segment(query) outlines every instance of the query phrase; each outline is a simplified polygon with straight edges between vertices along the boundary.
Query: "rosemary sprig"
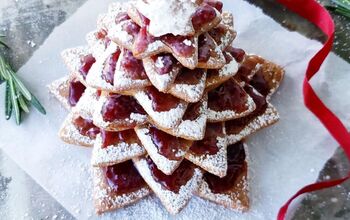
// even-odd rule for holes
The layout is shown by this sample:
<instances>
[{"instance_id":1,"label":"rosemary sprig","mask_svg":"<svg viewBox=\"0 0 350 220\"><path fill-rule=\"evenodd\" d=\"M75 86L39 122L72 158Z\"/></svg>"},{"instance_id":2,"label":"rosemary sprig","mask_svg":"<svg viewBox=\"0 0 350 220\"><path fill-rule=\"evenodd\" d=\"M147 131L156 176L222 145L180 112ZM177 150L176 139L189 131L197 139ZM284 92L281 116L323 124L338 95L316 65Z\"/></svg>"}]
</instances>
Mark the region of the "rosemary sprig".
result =
<instances>
[{"instance_id":1,"label":"rosemary sprig","mask_svg":"<svg viewBox=\"0 0 350 220\"><path fill-rule=\"evenodd\" d=\"M22 112L29 113L29 108L32 104L39 112L45 115L46 113L45 109L40 103L36 97L29 91L23 83L18 77L15 72L12 68L9 63L7 63L5 59L0 54L0 84L6 81L5 94L5 115L7 120L9 120L13 114L14 114L17 125L20 125L22 118ZM1 40L5 36L0 35L0 47L10 48Z\"/></svg>"},{"instance_id":2,"label":"rosemary sprig","mask_svg":"<svg viewBox=\"0 0 350 220\"><path fill-rule=\"evenodd\" d=\"M332 3L334 3L334 5L327 5L326 8L336 13L344 16L348 18L350 18L350 0L332 0Z\"/></svg>"}]
</instances>

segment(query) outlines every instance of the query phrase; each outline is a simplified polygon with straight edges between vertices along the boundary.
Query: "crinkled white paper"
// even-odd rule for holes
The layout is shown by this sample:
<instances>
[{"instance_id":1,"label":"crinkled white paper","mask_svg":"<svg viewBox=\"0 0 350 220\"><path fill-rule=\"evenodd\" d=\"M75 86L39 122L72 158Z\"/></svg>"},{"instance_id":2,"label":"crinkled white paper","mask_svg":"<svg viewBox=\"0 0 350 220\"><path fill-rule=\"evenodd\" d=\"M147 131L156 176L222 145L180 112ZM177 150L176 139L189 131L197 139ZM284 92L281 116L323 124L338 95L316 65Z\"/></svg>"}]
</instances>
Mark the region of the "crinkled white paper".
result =
<instances>
[{"instance_id":1,"label":"crinkled white paper","mask_svg":"<svg viewBox=\"0 0 350 220\"><path fill-rule=\"evenodd\" d=\"M286 77L278 93L273 97L272 101L279 111L282 118L278 124L260 132L249 139L250 173L250 187L251 207L249 212L241 214L194 197L189 205L178 215L170 216L161 205L158 199L152 196L134 205L104 216L105 218L124 219L167 219L274 219L279 207L301 187L316 180L318 173L337 146L317 120L303 105L301 86L308 59L322 46L317 42L306 38L297 33L290 32L262 13L261 10L241 0L225 0L225 9L234 12L235 24L238 36L233 45L244 48L248 53L256 53L281 65L286 69ZM4 117L0 117L0 145L8 155L12 158L32 177L78 219L95 218L91 197L90 158L90 149L66 145L57 137L57 132L67 113L48 93L46 85L67 73L59 54L66 48L85 44L85 34L96 27L96 19L99 13L106 12L109 0L90 0L70 18L55 30L47 40L20 71L22 77L46 107L48 115L43 116L33 111L19 128L12 122L5 121ZM318 78L313 82L319 93L333 108L342 119L349 119L350 110L350 91L346 82L350 82L350 65L334 55L330 55ZM0 109L4 109L3 102L0 102ZM2 93L0 99L4 100Z\"/></svg>"}]
</instances>

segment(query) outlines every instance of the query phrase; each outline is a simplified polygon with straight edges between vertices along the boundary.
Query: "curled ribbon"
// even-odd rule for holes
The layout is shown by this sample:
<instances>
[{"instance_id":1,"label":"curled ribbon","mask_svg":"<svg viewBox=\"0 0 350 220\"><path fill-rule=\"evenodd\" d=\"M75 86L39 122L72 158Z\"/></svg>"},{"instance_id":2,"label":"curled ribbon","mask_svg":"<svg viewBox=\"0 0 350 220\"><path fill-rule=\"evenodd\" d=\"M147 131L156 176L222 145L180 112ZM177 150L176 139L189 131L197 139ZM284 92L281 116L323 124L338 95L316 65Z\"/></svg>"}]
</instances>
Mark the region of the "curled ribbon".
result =
<instances>
[{"instance_id":1,"label":"curled ribbon","mask_svg":"<svg viewBox=\"0 0 350 220\"><path fill-rule=\"evenodd\" d=\"M343 149L349 160L350 160L350 134L342 122L322 101L316 94L309 82L309 81L318 71L331 50L333 45L334 39L335 28L333 20L327 10L314 0L278 0L279 3L285 6L290 10L298 14L317 26L327 37L327 39L323 46L313 57L309 62L306 72L303 84L304 105L317 117ZM295 198L302 194L319 190L339 185L350 178L350 173L345 177L340 179L322 182L318 182L304 187L301 189L286 202L280 209L277 218L279 220L284 220L289 206Z\"/></svg>"}]
</instances>

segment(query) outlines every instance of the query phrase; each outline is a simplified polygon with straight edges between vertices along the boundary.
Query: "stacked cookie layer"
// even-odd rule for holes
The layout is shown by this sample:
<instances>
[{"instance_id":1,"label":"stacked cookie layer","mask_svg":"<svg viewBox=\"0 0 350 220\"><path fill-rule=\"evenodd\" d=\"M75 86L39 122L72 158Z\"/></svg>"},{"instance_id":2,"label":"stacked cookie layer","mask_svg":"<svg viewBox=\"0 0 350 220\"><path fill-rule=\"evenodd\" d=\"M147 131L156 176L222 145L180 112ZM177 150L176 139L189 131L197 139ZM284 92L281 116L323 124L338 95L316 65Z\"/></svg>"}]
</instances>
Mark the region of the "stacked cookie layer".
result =
<instances>
[{"instance_id":1,"label":"stacked cookie layer","mask_svg":"<svg viewBox=\"0 0 350 220\"><path fill-rule=\"evenodd\" d=\"M277 90L285 72L280 67L258 56L246 54L244 50L231 46L236 34L233 27L233 17L231 13L223 12L222 2L214 0L139 0L123 4L117 3L111 4L107 13L99 17L96 31L87 34L88 45L64 50L62 56L71 74L54 82L49 86L50 90L70 112L64 122L59 133L62 140L70 144L93 147L91 163L93 168L94 200L97 213L109 211L134 203L153 192L171 214L175 214L184 208L193 195L241 211L247 210L249 206L248 191L248 167L247 146L242 142L251 134L278 121L279 115L270 102L271 95Z\"/></svg>"}]
</instances>

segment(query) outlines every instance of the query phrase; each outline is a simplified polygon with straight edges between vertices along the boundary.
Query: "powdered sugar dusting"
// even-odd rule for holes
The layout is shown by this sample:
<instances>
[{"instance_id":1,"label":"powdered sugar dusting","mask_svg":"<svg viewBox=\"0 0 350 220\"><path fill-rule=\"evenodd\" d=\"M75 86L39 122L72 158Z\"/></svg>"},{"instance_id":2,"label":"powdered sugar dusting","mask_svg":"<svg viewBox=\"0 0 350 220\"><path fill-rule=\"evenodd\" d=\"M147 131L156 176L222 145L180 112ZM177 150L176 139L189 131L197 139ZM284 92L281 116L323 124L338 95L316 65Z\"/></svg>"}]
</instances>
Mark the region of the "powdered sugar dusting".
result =
<instances>
[{"instance_id":1,"label":"powdered sugar dusting","mask_svg":"<svg viewBox=\"0 0 350 220\"><path fill-rule=\"evenodd\" d=\"M247 115L255 110L256 106L254 101L248 94L247 101L245 105L247 108L247 110L239 113L235 111L231 110L220 111L220 112L212 110L213 109L208 108L208 120L212 122L217 122L231 120L233 119L242 117Z\"/></svg>"},{"instance_id":2,"label":"powdered sugar dusting","mask_svg":"<svg viewBox=\"0 0 350 220\"><path fill-rule=\"evenodd\" d=\"M76 105L72 110L73 113L77 113L78 114L84 118L93 118L94 110L95 112L95 107L97 103L99 98L96 89L90 87L86 88L86 89Z\"/></svg>"},{"instance_id":3,"label":"powdered sugar dusting","mask_svg":"<svg viewBox=\"0 0 350 220\"><path fill-rule=\"evenodd\" d=\"M198 117L194 120L182 120L178 127L177 127L170 132L177 137L181 137L185 139L194 140L200 140L204 138L207 116L206 111L207 113L207 100L202 100L202 104L199 111L199 117Z\"/></svg>"},{"instance_id":4,"label":"powdered sugar dusting","mask_svg":"<svg viewBox=\"0 0 350 220\"><path fill-rule=\"evenodd\" d=\"M103 40L97 39L96 35L97 33L97 31L95 31L88 33L86 36L86 40L90 49L91 53L92 53L93 57L98 57L102 55L105 50L105 42L104 44Z\"/></svg>"},{"instance_id":5,"label":"powdered sugar dusting","mask_svg":"<svg viewBox=\"0 0 350 220\"><path fill-rule=\"evenodd\" d=\"M139 171L141 175L153 191L159 198L165 207L171 214L175 214L179 212L183 207L185 207L189 200L192 196L194 192L198 190L199 184L199 180L200 182L202 176L202 172L197 168L195 168L193 177L184 185L180 189L178 193L175 193L171 191L167 190L162 187L160 183L156 182L153 177L148 165L146 159L142 158L133 159L136 167Z\"/></svg>"},{"instance_id":6,"label":"powdered sugar dusting","mask_svg":"<svg viewBox=\"0 0 350 220\"><path fill-rule=\"evenodd\" d=\"M257 117L243 128L239 133L235 134L227 134L227 138L228 144L234 144L257 131L263 128L273 124L279 120L279 115L276 109L269 103L267 108L265 112Z\"/></svg>"},{"instance_id":7,"label":"powdered sugar dusting","mask_svg":"<svg viewBox=\"0 0 350 220\"><path fill-rule=\"evenodd\" d=\"M53 94L64 107L68 110L72 109L71 108L71 107L68 100L68 94L70 78L67 76L66 76L56 80L49 85L48 86L49 91Z\"/></svg>"},{"instance_id":8,"label":"powdered sugar dusting","mask_svg":"<svg viewBox=\"0 0 350 220\"><path fill-rule=\"evenodd\" d=\"M160 112L154 111L152 105L152 101L144 91L138 91L134 96L140 104L149 115L155 123L159 126L165 128L172 128L176 126L180 123L181 119L185 112L187 105L187 104L180 102L179 103L176 108L171 109L170 111L164 112Z\"/></svg>"},{"instance_id":9,"label":"powdered sugar dusting","mask_svg":"<svg viewBox=\"0 0 350 220\"><path fill-rule=\"evenodd\" d=\"M115 44L111 42L110 46L107 48L105 52L98 57L96 57L96 61L92 66L86 78L86 81L88 85L97 89L108 90L114 90L113 86L109 83L108 83L102 78L102 74L105 63L109 56L115 52L118 48L119 47Z\"/></svg>"},{"instance_id":10,"label":"powdered sugar dusting","mask_svg":"<svg viewBox=\"0 0 350 220\"><path fill-rule=\"evenodd\" d=\"M104 166L117 164L131 159L138 156L141 156L146 153L145 149L141 145L137 143L133 143L129 144L124 142L121 142L115 145L111 145L104 148L102 148L102 139L101 135L98 135L96 139L92 153L92 155L91 162L93 166Z\"/></svg>"},{"instance_id":11,"label":"powdered sugar dusting","mask_svg":"<svg viewBox=\"0 0 350 220\"><path fill-rule=\"evenodd\" d=\"M196 10L196 5L193 1L189 0L167 0L169 1L157 0L148 1L142 0L138 0L135 4L136 9L139 11L150 20L149 31L150 34L157 37L167 34L182 35L184 36L193 34L194 30L192 24L192 16ZM157 11L157 13L154 12Z\"/></svg>"},{"instance_id":12,"label":"powdered sugar dusting","mask_svg":"<svg viewBox=\"0 0 350 220\"><path fill-rule=\"evenodd\" d=\"M149 133L149 129L145 127L141 128L135 128L135 132L136 132L143 145L147 151L148 154L152 159L157 166L157 168L163 172L164 173L168 175L172 174L175 169L179 166L182 160L171 160L167 158L160 154L159 155L158 149L155 145L150 134ZM179 150L177 157L184 157L186 152L181 150Z\"/></svg>"},{"instance_id":13,"label":"powdered sugar dusting","mask_svg":"<svg viewBox=\"0 0 350 220\"><path fill-rule=\"evenodd\" d=\"M155 88L156 87L159 91L164 92L166 92L174 81L179 72L180 68L181 67L175 66L169 73L160 75L161 74L158 74L155 68L162 68L164 67L163 60L162 62L163 57L159 56L155 63L151 58L147 58L143 59L143 62L146 73Z\"/></svg>"},{"instance_id":14,"label":"powdered sugar dusting","mask_svg":"<svg viewBox=\"0 0 350 220\"><path fill-rule=\"evenodd\" d=\"M175 82L172 87L171 87L169 92L173 95L184 100L188 102L197 102L202 98L204 91L205 87L206 77L207 76L206 71L204 71L201 78L197 84L188 84L179 82Z\"/></svg>"},{"instance_id":15,"label":"powdered sugar dusting","mask_svg":"<svg viewBox=\"0 0 350 220\"><path fill-rule=\"evenodd\" d=\"M92 146L94 142L94 140L86 136L80 134L80 133L73 123L74 118L78 117L72 113L70 113L64 121L62 127L60 128L59 135L62 140L70 144L88 146Z\"/></svg>"},{"instance_id":16,"label":"powdered sugar dusting","mask_svg":"<svg viewBox=\"0 0 350 220\"><path fill-rule=\"evenodd\" d=\"M114 76L114 89L119 91L126 90L137 89L142 88L146 86L150 85L150 83L148 79L132 79L129 74L125 71L121 65L122 61L124 56L127 51L126 50L122 50L122 54L121 52L120 57L118 60L117 65L116 63L116 68Z\"/></svg>"},{"instance_id":17,"label":"powdered sugar dusting","mask_svg":"<svg viewBox=\"0 0 350 220\"><path fill-rule=\"evenodd\" d=\"M90 54L90 51L88 47L84 46L79 46L81 47L71 48L67 49L62 52L61 55L70 72L72 73L79 72L79 69L81 65L81 57L86 55Z\"/></svg>"},{"instance_id":18,"label":"powdered sugar dusting","mask_svg":"<svg viewBox=\"0 0 350 220\"><path fill-rule=\"evenodd\" d=\"M219 75L220 77L233 76L237 73L239 65L235 59L233 59L221 69L219 71Z\"/></svg>"},{"instance_id":19,"label":"powdered sugar dusting","mask_svg":"<svg viewBox=\"0 0 350 220\"><path fill-rule=\"evenodd\" d=\"M194 154L189 151L186 155L186 159L199 166L210 173L211 173L220 177L222 177L226 176L227 166L227 142L225 137L217 137L217 146L219 150L216 154L212 155L207 154L199 156Z\"/></svg>"}]
</instances>

